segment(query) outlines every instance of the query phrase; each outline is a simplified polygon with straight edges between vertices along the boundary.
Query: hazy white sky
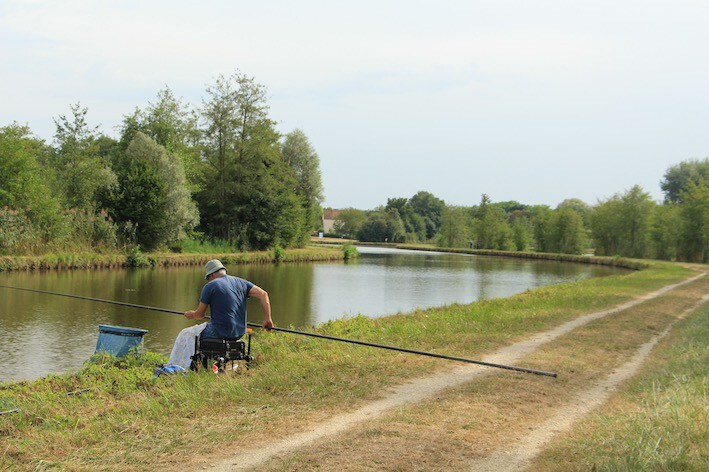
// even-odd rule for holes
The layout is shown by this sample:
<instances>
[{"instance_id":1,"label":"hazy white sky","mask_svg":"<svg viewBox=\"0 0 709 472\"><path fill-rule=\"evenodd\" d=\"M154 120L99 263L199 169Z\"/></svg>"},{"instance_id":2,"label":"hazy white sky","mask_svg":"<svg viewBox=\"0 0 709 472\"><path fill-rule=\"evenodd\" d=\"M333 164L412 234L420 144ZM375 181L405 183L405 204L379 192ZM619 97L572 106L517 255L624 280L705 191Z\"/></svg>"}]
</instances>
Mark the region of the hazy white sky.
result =
<instances>
[{"instance_id":1,"label":"hazy white sky","mask_svg":"<svg viewBox=\"0 0 709 472\"><path fill-rule=\"evenodd\" d=\"M268 87L272 117L284 133L301 127L320 155L327 206L370 209L393 197L409 197L420 190L430 191L450 204L473 205L486 193L494 200L553 205L571 196L592 203L638 184L660 200L659 182L667 168L685 159L709 157L709 0L601 0L333 1L56 1L0 0L0 127L15 121L28 124L38 136L51 141L54 132L53 117L68 113L70 104L78 101L89 108L89 120L113 137L123 116L152 100L166 84L189 104L200 105L206 87L218 75L240 70Z\"/></svg>"}]
</instances>

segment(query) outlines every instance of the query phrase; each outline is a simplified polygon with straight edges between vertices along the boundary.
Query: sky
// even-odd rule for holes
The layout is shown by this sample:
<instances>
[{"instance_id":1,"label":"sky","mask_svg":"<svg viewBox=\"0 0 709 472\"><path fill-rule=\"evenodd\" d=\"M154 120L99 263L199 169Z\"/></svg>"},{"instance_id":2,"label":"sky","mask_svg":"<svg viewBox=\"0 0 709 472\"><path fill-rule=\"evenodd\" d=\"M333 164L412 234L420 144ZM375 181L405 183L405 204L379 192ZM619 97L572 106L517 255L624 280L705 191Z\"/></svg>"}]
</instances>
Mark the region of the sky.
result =
<instances>
[{"instance_id":1,"label":"sky","mask_svg":"<svg viewBox=\"0 0 709 472\"><path fill-rule=\"evenodd\" d=\"M306 1L66 1L0 0L0 127L16 122L29 125L35 134L51 143L55 117L69 113L69 105L79 102L88 108L88 122L114 138L123 116L155 100L158 91L167 86L185 102L198 108L216 77L240 71L267 87L271 115L281 133L303 129L320 157L326 207L372 209L395 197L409 197L427 190L451 205L475 205L484 192L493 200L555 206L570 197L592 204L640 184L657 201L663 199L659 183L668 168L682 161L709 157L709 0L574 0Z\"/></svg>"}]
</instances>

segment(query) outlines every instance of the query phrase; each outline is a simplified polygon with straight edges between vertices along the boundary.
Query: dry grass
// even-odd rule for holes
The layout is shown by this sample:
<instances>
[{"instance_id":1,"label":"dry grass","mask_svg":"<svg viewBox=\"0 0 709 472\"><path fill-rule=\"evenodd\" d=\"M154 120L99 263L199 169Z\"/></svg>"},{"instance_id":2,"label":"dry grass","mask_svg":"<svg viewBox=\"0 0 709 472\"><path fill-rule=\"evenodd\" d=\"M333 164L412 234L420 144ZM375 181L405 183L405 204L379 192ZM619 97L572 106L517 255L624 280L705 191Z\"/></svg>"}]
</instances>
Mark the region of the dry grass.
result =
<instances>
[{"instance_id":1,"label":"dry grass","mask_svg":"<svg viewBox=\"0 0 709 472\"><path fill-rule=\"evenodd\" d=\"M456 389L431 401L396 411L344 435L306 449L282 461L272 461L266 470L467 470L472 462L525 437L528 432L551 416L554 411L574 398L575 392L581 391L625 362L634 351L709 291L709 281L703 279L692 284L613 316L596 321L563 337L550 346L544 347L526 359L523 364L538 368L553 365L559 376L558 380L506 373L492 374L483 379ZM573 467L573 460L558 463L560 457L572 458L573 454L556 454L552 463L546 461L538 470L549 470L552 464L559 470L568 470ZM577 432L577 437L589 434L582 429Z\"/></svg>"}]
</instances>

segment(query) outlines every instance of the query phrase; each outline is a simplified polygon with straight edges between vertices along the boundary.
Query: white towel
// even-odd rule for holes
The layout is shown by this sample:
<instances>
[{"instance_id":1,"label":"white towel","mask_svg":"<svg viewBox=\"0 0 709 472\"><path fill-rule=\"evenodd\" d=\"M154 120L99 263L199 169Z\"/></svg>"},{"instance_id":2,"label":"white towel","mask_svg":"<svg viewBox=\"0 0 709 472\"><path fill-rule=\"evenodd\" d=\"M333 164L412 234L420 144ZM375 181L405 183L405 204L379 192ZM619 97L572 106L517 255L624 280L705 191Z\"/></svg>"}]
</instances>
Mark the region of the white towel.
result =
<instances>
[{"instance_id":1,"label":"white towel","mask_svg":"<svg viewBox=\"0 0 709 472\"><path fill-rule=\"evenodd\" d=\"M178 365L187 370L189 369L191 361L191 356L193 356L195 352L195 337L200 335L207 325L207 322L183 329L178 335L175 341L168 363Z\"/></svg>"}]
</instances>

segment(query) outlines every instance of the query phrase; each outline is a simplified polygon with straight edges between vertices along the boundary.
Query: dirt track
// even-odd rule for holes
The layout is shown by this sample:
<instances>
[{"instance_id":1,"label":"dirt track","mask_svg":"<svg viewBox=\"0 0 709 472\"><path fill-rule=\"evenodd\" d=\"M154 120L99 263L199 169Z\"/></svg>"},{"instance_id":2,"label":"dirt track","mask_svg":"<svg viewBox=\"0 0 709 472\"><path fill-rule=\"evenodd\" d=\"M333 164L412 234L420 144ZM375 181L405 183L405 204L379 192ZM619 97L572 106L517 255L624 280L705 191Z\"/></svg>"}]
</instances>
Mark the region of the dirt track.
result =
<instances>
[{"instance_id":1,"label":"dirt track","mask_svg":"<svg viewBox=\"0 0 709 472\"><path fill-rule=\"evenodd\" d=\"M668 334L676 322L669 325L664 331L642 345L631 359L604 379L586 390L577 394L572 403L558 410L554 416L531 432L521 441L507 449L497 451L486 458L472 464L471 470L483 472L523 470L536 455L540 453L546 444L557 434L570 430L574 423L605 402L621 383L636 374L657 343ZM701 301L683 312L677 319L678 321L709 300L709 295L705 295Z\"/></svg>"},{"instance_id":2,"label":"dirt track","mask_svg":"<svg viewBox=\"0 0 709 472\"><path fill-rule=\"evenodd\" d=\"M467 383L489 372L489 368L467 365L445 373L413 380L393 389L383 398L357 410L335 416L326 421L311 425L308 431L271 441L267 449L241 449L225 460L209 462L198 470L252 470L285 458L302 448L313 445L346 432L366 421L371 421L394 409L415 404L440 394L444 391ZM590 388L577 394L571 404L558 408L548 421L533 429L524 438L502 452L494 452L470 466L472 470L518 470L534 457L555 434L569 428L574 422L605 401L618 384L635 373L658 340L669 331L669 327L638 349L633 359ZM487 362L513 364L542 346L588 323L631 308L701 278L703 273L677 284L670 285L642 297L609 309L582 316L550 330L539 333L526 340L506 347L482 359Z\"/></svg>"}]
</instances>

